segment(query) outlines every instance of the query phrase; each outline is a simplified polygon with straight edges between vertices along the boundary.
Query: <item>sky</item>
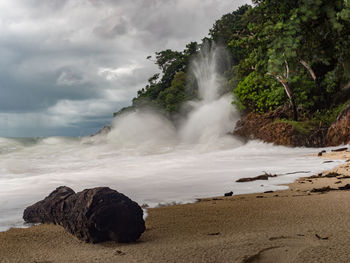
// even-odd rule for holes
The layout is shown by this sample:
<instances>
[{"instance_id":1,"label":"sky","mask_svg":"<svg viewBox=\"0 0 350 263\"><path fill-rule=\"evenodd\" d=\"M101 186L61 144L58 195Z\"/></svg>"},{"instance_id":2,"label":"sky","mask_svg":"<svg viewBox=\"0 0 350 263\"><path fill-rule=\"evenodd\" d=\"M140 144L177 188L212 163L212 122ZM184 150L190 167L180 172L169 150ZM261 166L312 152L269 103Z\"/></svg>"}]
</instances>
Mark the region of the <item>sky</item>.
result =
<instances>
[{"instance_id":1,"label":"sky","mask_svg":"<svg viewBox=\"0 0 350 263\"><path fill-rule=\"evenodd\" d=\"M214 22L223 15L250 1L246 0L0 0L0 137L78 136L90 135L111 122L113 113L130 104L137 91L145 86L149 77L158 72L157 67L145 57L166 49L183 50L186 44L192 41L199 41L207 35Z\"/></svg>"}]
</instances>

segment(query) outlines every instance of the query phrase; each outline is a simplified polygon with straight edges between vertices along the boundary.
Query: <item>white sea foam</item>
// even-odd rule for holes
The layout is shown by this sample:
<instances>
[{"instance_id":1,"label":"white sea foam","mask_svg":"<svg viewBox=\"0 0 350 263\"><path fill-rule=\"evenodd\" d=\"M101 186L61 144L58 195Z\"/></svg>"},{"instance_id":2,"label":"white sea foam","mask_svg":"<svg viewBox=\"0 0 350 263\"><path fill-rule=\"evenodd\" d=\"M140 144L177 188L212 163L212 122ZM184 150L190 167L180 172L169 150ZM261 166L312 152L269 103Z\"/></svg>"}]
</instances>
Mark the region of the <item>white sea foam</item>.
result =
<instances>
[{"instance_id":1,"label":"white sea foam","mask_svg":"<svg viewBox=\"0 0 350 263\"><path fill-rule=\"evenodd\" d=\"M307 155L318 151L313 149L282 147L255 141L245 144L228 134L233 128L239 116L231 103L232 98L228 95L221 95L219 76L216 71L215 59L220 49L213 47L200 55L193 65L201 96L200 100L191 102L193 110L177 129L166 119L160 115L150 112L140 111L123 115L114 121L112 131L107 135L82 138L12 139L0 138L0 231L13 227L23 227L22 214L25 207L45 197L58 186L67 185L76 191L99 186L107 186L125 194L140 204L147 204L151 207L163 203L181 203L193 201L197 198L222 195L230 190L237 194L282 189L287 187L279 185L289 183L301 176L310 175L337 165L340 161L324 164L323 160ZM297 171L310 171L310 174L296 174L279 176L264 182L238 183L234 181L243 177L251 177L261 174L263 171L280 174Z\"/></svg>"}]
</instances>

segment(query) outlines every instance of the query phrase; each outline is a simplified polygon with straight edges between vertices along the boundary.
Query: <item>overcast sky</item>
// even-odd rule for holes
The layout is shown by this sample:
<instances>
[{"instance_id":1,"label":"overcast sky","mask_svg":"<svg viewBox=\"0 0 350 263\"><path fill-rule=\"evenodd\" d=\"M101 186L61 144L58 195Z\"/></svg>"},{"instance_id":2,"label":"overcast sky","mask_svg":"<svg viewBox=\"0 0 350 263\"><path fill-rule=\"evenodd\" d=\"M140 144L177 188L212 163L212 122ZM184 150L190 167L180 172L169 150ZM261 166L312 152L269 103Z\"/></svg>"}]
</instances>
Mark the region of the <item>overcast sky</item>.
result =
<instances>
[{"instance_id":1,"label":"overcast sky","mask_svg":"<svg viewBox=\"0 0 350 263\"><path fill-rule=\"evenodd\" d=\"M50 136L77 136L90 134L111 121L113 113L123 107L128 106L138 90L145 86L148 78L157 72L157 68L146 57L166 48L181 50L191 41L198 41L206 36L213 23L223 15L250 1L246 0L0 0L0 136L21 137Z\"/></svg>"}]
</instances>

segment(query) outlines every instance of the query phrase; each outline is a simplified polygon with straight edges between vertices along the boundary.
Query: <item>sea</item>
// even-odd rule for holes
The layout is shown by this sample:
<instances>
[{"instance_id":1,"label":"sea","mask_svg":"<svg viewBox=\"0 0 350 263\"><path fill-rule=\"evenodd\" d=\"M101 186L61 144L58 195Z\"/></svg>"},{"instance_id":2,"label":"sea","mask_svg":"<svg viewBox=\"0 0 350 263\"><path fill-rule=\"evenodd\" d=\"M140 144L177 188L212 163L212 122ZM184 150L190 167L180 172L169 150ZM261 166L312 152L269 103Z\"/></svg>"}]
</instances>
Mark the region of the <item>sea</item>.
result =
<instances>
[{"instance_id":1,"label":"sea","mask_svg":"<svg viewBox=\"0 0 350 263\"><path fill-rule=\"evenodd\" d=\"M241 115L232 103L234 99L231 94L224 94L222 90L222 79L217 69L224 51L216 46L204 48L196 59L192 62L192 70L198 82L199 99L187 103L186 108L188 113L174 124L162 115L151 110L139 110L118 116L112 123L112 129L109 133L83 137L16 138L0 138L0 231L5 231L13 227L27 227L22 218L23 212L26 207L44 198L59 186L68 186L77 192L89 188L107 186L124 194L145 207L155 207L164 205L194 202L200 198L219 196L231 191L235 194L255 193L287 189L286 184L291 183L300 177L310 176L339 165L343 160L325 163L323 159L314 156L322 149L304 148L291 148L269 144L257 140L243 141L231 134ZM279 175L266 181L258 181L243 183L235 182L241 178L258 176L266 172Z\"/></svg>"}]
</instances>

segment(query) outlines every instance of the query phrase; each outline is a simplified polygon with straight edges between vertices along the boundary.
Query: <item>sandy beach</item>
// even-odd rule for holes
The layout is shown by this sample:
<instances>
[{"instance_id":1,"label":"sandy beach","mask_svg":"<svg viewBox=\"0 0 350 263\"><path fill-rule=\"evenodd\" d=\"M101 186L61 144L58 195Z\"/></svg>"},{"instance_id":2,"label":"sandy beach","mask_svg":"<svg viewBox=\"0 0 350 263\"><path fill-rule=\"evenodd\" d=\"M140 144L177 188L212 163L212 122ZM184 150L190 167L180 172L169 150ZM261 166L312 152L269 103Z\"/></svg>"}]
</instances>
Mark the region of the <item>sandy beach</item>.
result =
<instances>
[{"instance_id":1,"label":"sandy beach","mask_svg":"<svg viewBox=\"0 0 350 263\"><path fill-rule=\"evenodd\" d=\"M321 192L313 192L313 190L328 186L334 189L350 184L350 178L341 178L350 175L350 163L345 163L332 171L340 174L335 177L302 178L291 185L289 190L260 194L241 195L230 197L219 197L201 200L195 204L179 205L150 209L146 222L147 229L138 242L131 244L119 244L110 242L99 244L86 244L73 237L61 227L53 225L40 225L25 229L13 229L0 233L0 262L20 262L43 263L68 262L228 262L350 262L349 244L350 240L350 191L336 190ZM350 159L350 152L326 153L323 156L329 159ZM327 170L323 175L329 174Z\"/></svg>"}]
</instances>

